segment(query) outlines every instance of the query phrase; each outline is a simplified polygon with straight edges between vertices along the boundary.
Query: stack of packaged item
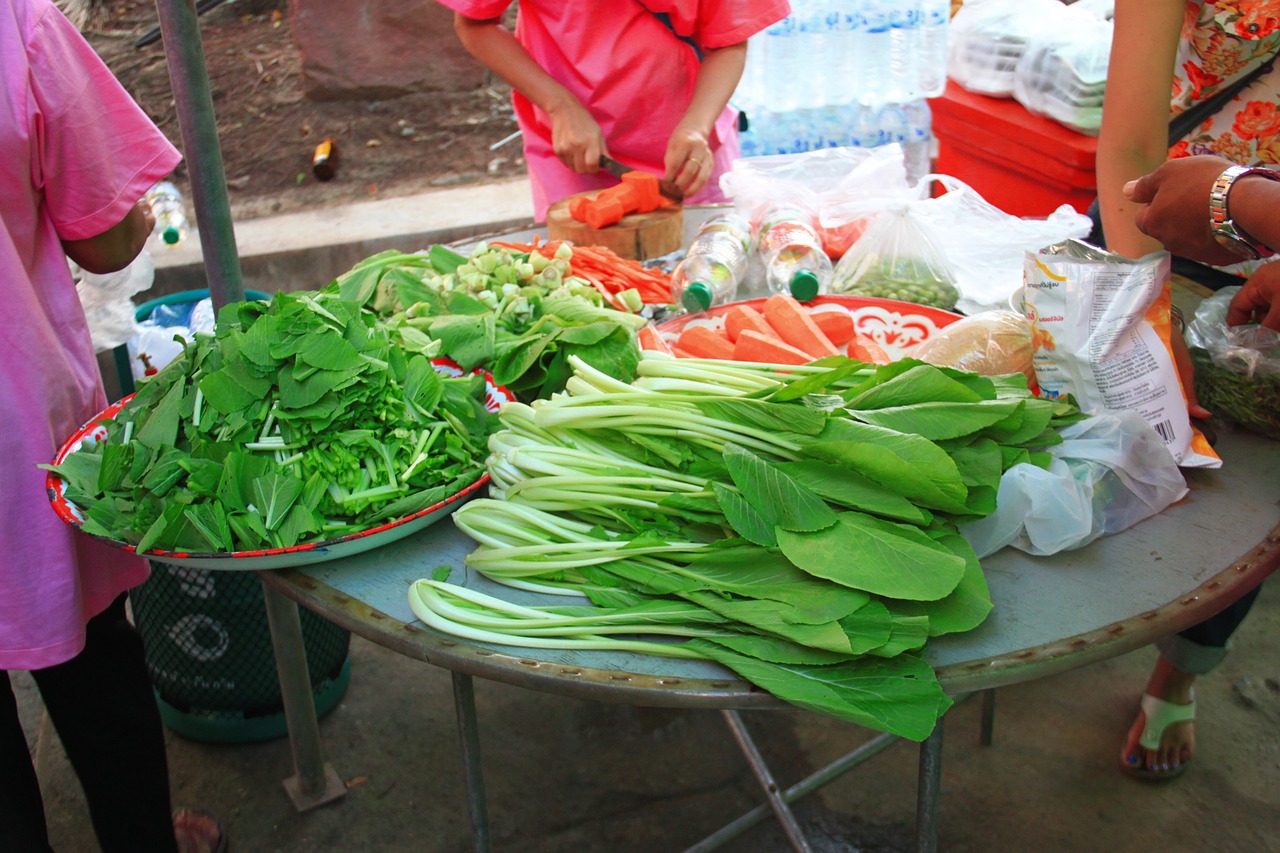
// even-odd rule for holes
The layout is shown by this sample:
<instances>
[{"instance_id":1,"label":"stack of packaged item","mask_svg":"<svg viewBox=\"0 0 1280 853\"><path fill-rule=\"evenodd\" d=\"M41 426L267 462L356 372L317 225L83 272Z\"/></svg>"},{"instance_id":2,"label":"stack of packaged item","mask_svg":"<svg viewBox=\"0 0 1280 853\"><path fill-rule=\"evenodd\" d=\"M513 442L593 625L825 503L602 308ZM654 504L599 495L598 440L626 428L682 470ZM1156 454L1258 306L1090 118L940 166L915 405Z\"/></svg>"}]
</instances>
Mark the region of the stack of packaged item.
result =
<instances>
[{"instance_id":1,"label":"stack of packaged item","mask_svg":"<svg viewBox=\"0 0 1280 853\"><path fill-rule=\"evenodd\" d=\"M968 91L994 97L1012 97L1033 114L1048 117L1078 132L1095 136L1099 131L1112 34L1112 0L1086 0L1068 5L1058 0L969 0L954 16L947 68L949 77Z\"/></svg>"}]
</instances>

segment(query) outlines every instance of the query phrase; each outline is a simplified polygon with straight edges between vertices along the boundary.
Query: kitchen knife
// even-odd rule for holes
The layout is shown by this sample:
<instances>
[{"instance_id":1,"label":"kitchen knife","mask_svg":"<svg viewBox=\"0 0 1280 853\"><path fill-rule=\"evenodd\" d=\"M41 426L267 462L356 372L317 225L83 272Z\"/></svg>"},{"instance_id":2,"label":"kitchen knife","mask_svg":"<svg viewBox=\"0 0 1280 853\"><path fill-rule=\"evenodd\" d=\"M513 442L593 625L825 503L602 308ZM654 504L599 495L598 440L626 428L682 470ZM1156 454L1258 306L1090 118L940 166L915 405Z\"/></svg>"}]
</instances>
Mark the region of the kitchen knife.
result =
<instances>
[{"instance_id":1,"label":"kitchen knife","mask_svg":"<svg viewBox=\"0 0 1280 853\"><path fill-rule=\"evenodd\" d=\"M631 171L637 171L605 155L601 155L599 159L600 167L616 177L621 178L624 173ZM683 201L683 192L672 182L664 180L659 180L659 192L665 197L677 201Z\"/></svg>"}]
</instances>

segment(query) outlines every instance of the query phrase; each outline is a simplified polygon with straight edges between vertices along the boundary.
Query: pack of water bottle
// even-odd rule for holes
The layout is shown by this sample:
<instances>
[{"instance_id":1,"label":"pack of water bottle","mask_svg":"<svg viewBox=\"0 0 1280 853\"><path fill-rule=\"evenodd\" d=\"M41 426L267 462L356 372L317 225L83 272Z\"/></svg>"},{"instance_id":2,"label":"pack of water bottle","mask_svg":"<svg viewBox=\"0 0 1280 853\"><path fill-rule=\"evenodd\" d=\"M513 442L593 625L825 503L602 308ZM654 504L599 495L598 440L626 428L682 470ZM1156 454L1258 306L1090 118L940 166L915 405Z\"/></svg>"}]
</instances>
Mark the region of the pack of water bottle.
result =
<instances>
[{"instance_id":1,"label":"pack of water bottle","mask_svg":"<svg viewBox=\"0 0 1280 853\"><path fill-rule=\"evenodd\" d=\"M903 103L940 95L945 87L950 0L792 0L790 15L749 39L747 66L738 92L751 106L781 112L860 102L866 104Z\"/></svg>"},{"instance_id":2,"label":"pack of water bottle","mask_svg":"<svg viewBox=\"0 0 1280 853\"><path fill-rule=\"evenodd\" d=\"M741 136L742 157L799 153L830 147L854 146L872 148L895 142L902 146L909 176L914 180L930 171L931 115L926 99L940 95L945 89L950 0L792 0L792 14L749 39L747 64L733 101L749 115L749 127Z\"/></svg>"},{"instance_id":3,"label":"pack of water bottle","mask_svg":"<svg viewBox=\"0 0 1280 853\"><path fill-rule=\"evenodd\" d=\"M741 156L746 157L800 153L838 147L876 148L895 142L901 146L908 179L913 183L931 171L932 112L927 101L920 99L906 103L862 104L856 102L842 105L777 113L768 110L752 114L750 127L740 135Z\"/></svg>"}]
</instances>

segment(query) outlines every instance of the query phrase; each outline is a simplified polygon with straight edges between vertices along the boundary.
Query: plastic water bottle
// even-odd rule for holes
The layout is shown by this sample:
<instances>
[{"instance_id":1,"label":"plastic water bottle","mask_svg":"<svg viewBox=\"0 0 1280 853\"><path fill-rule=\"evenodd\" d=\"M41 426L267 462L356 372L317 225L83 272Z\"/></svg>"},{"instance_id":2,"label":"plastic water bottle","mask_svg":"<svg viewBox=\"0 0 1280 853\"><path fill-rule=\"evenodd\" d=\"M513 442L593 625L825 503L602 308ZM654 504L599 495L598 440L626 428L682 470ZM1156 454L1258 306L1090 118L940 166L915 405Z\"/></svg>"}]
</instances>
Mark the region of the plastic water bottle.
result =
<instances>
[{"instance_id":1,"label":"plastic water bottle","mask_svg":"<svg viewBox=\"0 0 1280 853\"><path fill-rule=\"evenodd\" d=\"M186 238L187 224L183 199L178 189L170 181L160 181L145 195L155 219L154 233L166 246L175 246Z\"/></svg>"},{"instance_id":2,"label":"plastic water bottle","mask_svg":"<svg viewBox=\"0 0 1280 853\"><path fill-rule=\"evenodd\" d=\"M905 137L902 142L906 174L909 181L914 184L931 171L932 121L931 110L927 101L922 98L901 106L905 121Z\"/></svg>"},{"instance_id":3,"label":"plastic water bottle","mask_svg":"<svg viewBox=\"0 0 1280 853\"><path fill-rule=\"evenodd\" d=\"M895 0L863 0L863 12L864 20L859 57L865 72L864 85L857 90L861 101L868 104L878 103L888 100L886 82L886 77L892 73L890 66L890 42L891 36L890 7Z\"/></svg>"},{"instance_id":4,"label":"plastic water bottle","mask_svg":"<svg viewBox=\"0 0 1280 853\"><path fill-rule=\"evenodd\" d=\"M733 213L727 213L703 223L684 257L672 273L672 291L674 298L690 312L704 311L713 306L732 301L746 272L752 249L751 226L745 218Z\"/></svg>"},{"instance_id":5,"label":"plastic water bottle","mask_svg":"<svg viewBox=\"0 0 1280 853\"><path fill-rule=\"evenodd\" d=\"M753 117L757 113L766 108L768 101L766 86L769 71L768 38L761 32L749 38L747 58L742 76L731 100L746 111L748 115Z\"/></svg>"},{"instance_id":6,"label":"plastic water bottle","mask_svg":"<svg viewBox=\"0 0 1280 853\"><path fill-rule=\"evenodd\" d=\"M763 37L767 43L764 51L768 65L764 82L767 108L775 112L785 112L797 107L798 89L800 84L798 62L799 56L796 49L796 23L793 15L776 22L764 30Z\"/></svg>"},{"instance_id":7,"label":"plastic water bottle","mask_svg":"<svg viewBox=\"0 0 1280 853\"><path fill-rule=\"evenodd\" d=\"M863 104L853 104L850 109L849 124L851 145L864 148L873 148L883 144L884 140L881 135L878 119L878 106Z\"/></svg>"},{"instance_id":8,"label":"plastic water bottle","mask_svg":"<svg viewBox=\"0 0 1280 853\"><path fill-rule=\"evenodd\" d=\"M900 103L917 97L918 81L917 65L918 61L919 7L915 0L889 3L889 43L888 72L884 77L883 100L892 103Z\"/></svg>"},{"instance_id":9,"label":"plastic water bottle","mask_svg":"<svg viewBox=\"0 0 1280 853\"><path fill-rule=\"evenodd\" d=\"M777 206L767 211L761 219L758 240L767 285L774 293L789 293L799 301L808 301L829 290L834 266L822 246L821 240L814 226L812 216L799 208L788 206Z\"/></svg>"},{"instance_id":10,"label":"plastic water bottle","mask_svg":"<svg viewBox=\"0 0 1280 853\"><path fill-rule=\"evenodd\" d=\"M832 0L835 19L834 31L830 43L832 60L827 78L828 104L841 106L854 102L863 88L866 78L864 61L861 55L863 32L865 24L861 3L847 0Z\"/></svg>"},{"instance_id":11,"label":"plastic water bottle","mask_svg":"<svg viewBox=\"0 0 1280 853\"><path fill-rule=\"evenodd\" d=\"M921 0L921 31L919 55L921 97L938 97L945 90L950 22L950 0Z\"/></svg>"},{"instance_id":12,"label":"plastic water bottle","mask_svg":"<svg viewBox=\"0 0 1280 853\"><path fill-rule=\"evenodd\" d=\"M797 36L795 43L797 78L792 81L796 89L795 106L800 109L814 109L824 105L827 85L828 33L825 4L822 0L793 0L792 4Z\"/></svg>"}]
</instances>

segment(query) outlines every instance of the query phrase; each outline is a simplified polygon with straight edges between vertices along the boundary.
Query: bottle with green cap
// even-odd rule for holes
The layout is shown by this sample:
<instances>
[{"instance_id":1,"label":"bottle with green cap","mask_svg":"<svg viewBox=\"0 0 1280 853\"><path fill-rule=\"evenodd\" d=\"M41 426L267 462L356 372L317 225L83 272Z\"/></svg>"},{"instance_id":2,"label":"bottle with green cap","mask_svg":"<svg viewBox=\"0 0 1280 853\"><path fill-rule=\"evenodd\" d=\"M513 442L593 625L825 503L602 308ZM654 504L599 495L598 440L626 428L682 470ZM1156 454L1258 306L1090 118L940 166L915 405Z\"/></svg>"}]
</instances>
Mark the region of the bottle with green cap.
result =
<instances>
[{"instance_id":1,"label":"bottle with green cap","mask_svg":"<svg viewBox=\"0 0 1280 853\"><path fill-rule=\"evenodd\" d=\"M175 246L185 238L187 230L187 222L182 195L173 183L166 181L160 181L148 192L146 197L155 220L154 233L161 242L168 246Z\"/></svg>"},{"instance_id":2,"label":"bottle with green cap","mask_svg":"<svg viewBox=\"0 0 1280 853\"><path fill-rule=\"evenodd\" d=\"M746 273L752 249L751 226L745 218L733 213L726 213L709 220L702 225L682 260L672 273L672 291L674 299L691 313L704 311L713 306L733 301Z\"/></svg>"},{"instance_id":3,"label":"bottle with green cap","mask_svg":"<svg viewBox=\"0 0 1280 853\"><path fill-rule=\"evenodd\" d=\"M767 286L773 293L788 293L801 302L810 301L819 295L828 292L833 275L833 264L823 247L812 216L800 207L792 205L777 205L764 212L760 220L758 243Z\"/></svg>"}]
</instances>

